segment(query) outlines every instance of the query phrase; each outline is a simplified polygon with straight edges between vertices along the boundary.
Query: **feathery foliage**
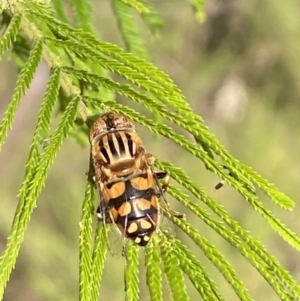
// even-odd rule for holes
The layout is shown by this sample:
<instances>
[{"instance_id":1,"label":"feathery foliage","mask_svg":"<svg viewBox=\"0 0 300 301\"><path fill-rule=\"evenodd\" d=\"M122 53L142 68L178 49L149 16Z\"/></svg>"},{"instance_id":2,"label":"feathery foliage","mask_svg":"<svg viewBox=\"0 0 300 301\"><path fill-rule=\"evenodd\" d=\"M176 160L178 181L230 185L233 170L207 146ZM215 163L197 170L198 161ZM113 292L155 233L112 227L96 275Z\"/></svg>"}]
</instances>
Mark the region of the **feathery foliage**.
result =
<instances>
[{"instance_id":1,"label":"feathery foliage","mask_svg":"<svg viewBox=\"0 0 300 301\"><path fill-rule=\"evenodd\" d=\"M148 8L145 6L144 5L141 1L135 0L121 0L119 1L126 5L130 7L135 8L138 12L142 13L146 13L148 12Z\"/></svg>"},{"instance_id":2,"label":"feathery foliage","mask_svg":"<svg viewBox=\"0 0 300 301\"><path fill-rule=\"evenodd\" d=\"M125 253L126 261L126 265L124 277L125 285L125 292L126 296L125 300L128 301L138 301L139 299L139 274L138 276L139 270L138 268L139 264L139 256L138 247L132 244L128 244L126 250L126 255Z\"/></svg>"},{"instance_id":3,"label":"feathery foliage","mask_svg":"<svg viewBox=\"0 0 300 301\"><path fill-rule=\"evenodd\" d=\"M142 13L141 16L147 26L153 35L159 36L159 33L161 29L163 26L163 21L160 15L148 0L141 0L142 3L148 8L148 12L146 13Z\"/></svg>"},{"instance_id":4,"label":"feathery foliage","mask_svg":"<svg viewBox=\"0 0 300 301\"><path fill-rule=\"evenodd\" d=\"M126 48L126 50L142 58L147 59L147 55L143 40L140 37L139 29L134 18L133 9L125 4L118 0L111 0L113 10L118 22L118 26L123 38Z\"/></svg>"},{"instance_id":5,"label":"feathery foliage","mask_svg":"<svg viewBox=\"0 0 300 301\"><path fill-rule=\"evenodd\" d=\"M174 246L168 241L162 241L160 244L160 250L163 263L164 267L164 272L166 275L168 281L169 287L173 300L177 301L184 300L182 301L189 300L189 296L187 294L183 275L182 270L178 268L180 264L180 257L178 257L176 253L172 251Z\"/></svg>"},{"instance_id":6,"label":"feathery foliage","mask_svg":"<svg viewBox=\"0 0 300 301\"><path fill-rule=\"evenodd\" d=\"M0 46L0 59L6 50L7 51L12 45L16 40L17 36L17 35L19 32L22 16L20 13L16 13L10 21L9 25L6 30L4 34L1 39Z\"/></svg>"},{"instance_id":7,"label":"feathery foliage","mask_svg":"<svg viewBox=\"0 0 300 301\"><path fill-rule=\"evenodd\" d=\"M196 289L197 289L203 300L224 300L218 291L218 289L209 276L199 261L193 256L189 250L176 239L166 232L165 232L163 238L165 242L161 244L161 251L166 252L171 249L173 249L173 252L169 252L164 261L168 263L168 258L174 256L173 260L178 257L178 264L181 268L183 272L187 275ZM182 297L182 293L185 293L184 288L184 284L182 287L182 278L181 281L177 283L174 283L175 288L177 286L180 291L179 296L176 294L176 300L186 300L187 296L183 295Z\"/></svg>"},{"instance_id":8,"label":"feathery foliage","mask_svg":"<svg viewBox=\"0 0 300 301\"><path fill-rule=\"evenodd\" d=\"M80 292L79 300L91 300L90 291L90 275L92 260L91 251L92 253L92 239L91 235L92 229L92 223L94 208L93 204L94 198L94 189L91 177L87 184L85 197L82 208L82 217L80 225L80 281L80 285L79 294Z\"/></svg>"},{"instance_id":9,"label":"feathery foliage","mask_svg":"<svg viewBox=\"0 0 300 301\"><path fill-rule=\"evenodd\" d=\"M76 27L80 28L85 31L91 32L93 31L93 27L92 23L93 19L93 11L91 3L88 1L82 0L78 0L76 1L69 1L69 2L73 9L75 20Z\"/></svg>"},{"instance_id":10,"label":"feathery foliage","mask_svg":"<svg viewBox=\"0 0 300 301\"><path fill-rule=\"evenodd\" d=\"M90 279L91 299L88 300L96 301L100 298L98 297L99 293L99 289L100 285L99 286L102 276L102 272L104 267L106 255L106 249L107 245L106 241L108 233L108 229L102 224L104 223L99 222L97 226L95 238L94 248L93 251L91 268L90 273Z\"/></svg>"},{"instance_id":11,"label":"feathery foliage","mask_svg":"<svg viewBox=\"0 0 300 301\"><path fill-rule=\"evenodd\" d=\"M279 220L262 202L255 190L259 190L281 208L291 210L294 202L251 168L236 160L208 130L201 117L194 113L179 89L173 82L170 77L147 61L148 54L134 18L138 12L153 34L157 34L162 24L160 17L148 0L110 0L128 53L120 47L97 38L93 20L93 4L89 1L67 1L53 0L50 5L28 0L26 4L21 1L11 1L10 8L3 12L2 26L6 28L0 40L0 58L8 51L12 51L13 57L21 68L11 101L5 111L0 126L0 149L11 129L17 109L32 82L40 61L45 59L51 70L45 94L42 101L29 155L24 172L24 178L18 195L19 201L6 247L0 258L0 299L3 299L4 291L16 262L24 235L37 200L45 184L48 173L65 139L71 135L78 140L82 137L88 141L87 135L90 117L108 108L130 117L133 121L146 127L152 132L168 138L201 161L209 171L213 172L239 192L260 216L286 241L300 251L300 238ZM156 167L166 172L180 185L196 198L197 202L193 201L177 187L169 185L168 193L175 198L244 256L271 286L281 300L300 299L300 286L285 268L245 229L215 200L209 196L180 169L172 163L156 160ZM189 280L203 300L225 300L206 268L188 248L171 234L159 229L145 250L146 282L149 289L150 300L163 300L164 276L173 300L190 300L185 281ZM97 227L93 227L95 198L92 163L90 164L82 210L79 233L79 299L96 301L99 297L99 287L106 257L109 226L99 221ZM195 245L215 266L232 288L240 300L254 300L225 256L202 235L187 220L176 218L162 207L161 212L188 236ZM139 301L139 248L131 243L126 243L125 254L126 263L124 272L125 290L125 300ZM115 98L119 95L141 105L148 111L168 121L170 125L153 121L130 107L117 103ZM204 21L204 1L188 1L194 6L196 16L199 20ZM55 130L51 133L52 114L56 105L59 105L60 121ZM192 142L173 128L173 125L192 135L196 142ZM69 24L66 12L69 7L75 17L74 27ZM47 146L43 149L39 146L44 137L49 137ZM122 82L114 79L113 75L121 76ZM201 207L202 202L208 209Z\"/></svg>"},{"instance_id":12,"label":"feathery foliage","mask_svg":"<svg viewBox=\"0 0 300 301\"><path fill-rule=\"evenodd\" d=\"M17 109L18 109L21 99L24 95L32 80L39 63L40 63L42 56L42 45L41 41L37 41L31 50L29 58L25 65L22 69L13 94L11 101L8 107L5 111L5 113L0 125L0 150L7 136L8 132L11 127Z\"/></svg>"},{"instance_id":13,"label":"feathery foliage","mask_svg":"<svg viewBox=\"0 0 300 301\"><path fill-rule=\"evenodd\" d=\"M65 11L65 5L66 1L62 0L53 0L50 2L52 6L55 13L55 14L59 19L60 20L64 22L68 22L68 20Z\"/></svg>"},{"instance_id":14,"label":"feathery foliage","mask_svg":"<svg viewBox=\"0 0 300 301\"><path fill-rule=\"evenodd\" d=\"M156 300L158 301L163 300L162 289L162 282L161 263L159 251L159 244L158 237L153 237L152 242L146 250L145 258L145 262L147 270L147 285L149 289L150 296L150 300L152 301Z\"/></svg>"}]
</instances>

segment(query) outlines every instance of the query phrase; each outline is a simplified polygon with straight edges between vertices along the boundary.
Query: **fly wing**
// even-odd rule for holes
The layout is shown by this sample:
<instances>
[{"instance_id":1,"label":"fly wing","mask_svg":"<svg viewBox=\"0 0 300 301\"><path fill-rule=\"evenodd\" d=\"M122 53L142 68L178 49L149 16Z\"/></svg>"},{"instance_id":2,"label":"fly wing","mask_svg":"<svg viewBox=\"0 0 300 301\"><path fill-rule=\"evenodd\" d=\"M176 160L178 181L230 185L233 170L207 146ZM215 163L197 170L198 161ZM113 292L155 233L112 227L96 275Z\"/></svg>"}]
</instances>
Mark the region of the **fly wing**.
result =
<instances>
[{"instance_id":1,"label":"fly wing","mask_svg":"<svg viewBox=\"0 0 300 301\"><path fill-rule=\"evenodd\" d=\"M157 172L152 169L154 176L156 188L158 192L158 196L159 218L159 228L162 230L166 231L175 236L176 236L176 227L166 216L166 215L170 215L176 218L183 218L186 216L185 215L175 211L171 209L169 203L166 198L166 194L169 181L169 177L167 173L163 172Z\"/></svg>"},{"instance_id":2,"label":"fly wing","mask_svg":"<svg viewBox=\"0 0 300 301\"><path fill-rule=\"evenodd\" d=\"M113 256L121 253L122 249L122 234L114 222L114 220L111 214L111 210L108 205L108 204L107 200L106 202L101 191L102 187L101 183L97 183L98 190L100 198L100 203L97 209L96 214L98 218L98 220L104 224L104 226L109 227L109 231L105 233L107 233L107 235L106 240L108 249L111 255Z\"/></svg>"}]
</instances>

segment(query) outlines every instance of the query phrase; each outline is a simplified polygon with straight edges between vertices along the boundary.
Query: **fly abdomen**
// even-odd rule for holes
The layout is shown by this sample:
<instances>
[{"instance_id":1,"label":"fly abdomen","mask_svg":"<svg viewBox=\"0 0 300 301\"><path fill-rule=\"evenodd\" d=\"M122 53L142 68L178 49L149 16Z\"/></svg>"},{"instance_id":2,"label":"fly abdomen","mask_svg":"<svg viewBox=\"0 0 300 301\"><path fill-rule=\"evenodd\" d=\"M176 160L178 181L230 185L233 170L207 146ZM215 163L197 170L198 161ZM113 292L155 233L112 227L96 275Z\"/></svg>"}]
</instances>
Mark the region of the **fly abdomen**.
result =
<instances>
[{"instance_id":1,"label":"fly abdomen","mask_svg":"<svg viewBox=\"0 0 300 301\"><path fill-rule=\"evenodd\" d=\"M151 237L157 227L157 214L154 215L150 217L151 216L149 216L128 222L128 224L126 228L126 237L132 240L137 244L141 246L146 246L150 240Z\"/></svg>"},{"instance_id":2,"label":"fly abdomen","mask_svg":"<svg viewBox=\"0 0 300 301\"><path fill-rule=\"evenodd\" d=\"M157 229L158 214L157 201L155 193L149 200L142 198L138 198L125 201L117 210L115 206L111 210L112 215L116 224L124 236L132 240L137 244L141 246L145 246L149 241L153 233Z\"/></svg>"},{"instance_id":3,"label":"fly abdomen","mask_svg":"<svg viewBox=\"0 0 300 301\"><path fill-rule=\"evenodd\" d=\"M123 206L122 205L118 211L118 215L115 220L115 222L120 224L124 224L129 221L136 220L142 218L150 217L156 214L157 214L157 208L151 206L150 201L149 204L150 208L141 210L135 210L135 207L132 202L127 202L126 201L127 205ZM130 207L130 211L129 213L129 209Z\"/></svg>"}]
</instances>

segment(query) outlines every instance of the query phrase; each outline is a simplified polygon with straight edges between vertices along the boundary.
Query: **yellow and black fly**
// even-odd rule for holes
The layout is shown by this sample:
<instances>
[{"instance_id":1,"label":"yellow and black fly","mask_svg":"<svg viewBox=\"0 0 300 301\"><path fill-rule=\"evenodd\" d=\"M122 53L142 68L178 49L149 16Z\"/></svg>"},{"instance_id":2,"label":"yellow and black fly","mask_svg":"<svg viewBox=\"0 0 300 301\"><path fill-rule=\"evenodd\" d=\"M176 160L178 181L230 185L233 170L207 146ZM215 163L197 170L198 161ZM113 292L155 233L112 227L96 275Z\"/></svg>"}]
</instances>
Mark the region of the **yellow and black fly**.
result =
<instances>
[{"instance_id":1,"label":"yellow and black fly","mask_svg":"<svg viewBox=\"0 0 300 301\"><path fill-rule=\"evenodd\" d=\"M103 222L115 224L122 234L124 239L123 248L125 247L125 238L129 239L139 246L146 246L150 240L157 227L159 220L159 204L160 200L165 201L162 194L166 191L168 184L168 177L166 173L162 172L155 172L153 167L154 157L146 152L142 142L136 132L134 123L126 116L112 112L108 112L99 117L92 125L90 133L91 151L95 172L95 178L101 197L100 205L97 210L97 215ZM158 179L164 179L164 184L159 186ZM163 208L168 208L166 201Z\"/></svg>"}]
</instances>

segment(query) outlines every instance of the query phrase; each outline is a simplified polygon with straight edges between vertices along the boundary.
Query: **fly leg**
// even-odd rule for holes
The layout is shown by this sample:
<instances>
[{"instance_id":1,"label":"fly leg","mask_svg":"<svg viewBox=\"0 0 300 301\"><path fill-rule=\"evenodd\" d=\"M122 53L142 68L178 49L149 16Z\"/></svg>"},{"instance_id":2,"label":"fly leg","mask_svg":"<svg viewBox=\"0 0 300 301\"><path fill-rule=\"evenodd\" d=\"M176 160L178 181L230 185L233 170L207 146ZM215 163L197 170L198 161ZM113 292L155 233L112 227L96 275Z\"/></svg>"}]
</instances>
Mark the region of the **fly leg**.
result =
<instances>
[{"instance_id":1,"label":"fly leg","mask_svg":"<svg viewBox=\"0 0 300 301\"><path fill-rule=\"evenodd\" d=\"M99 219L97 220L102 222L104 227L107 225L105 224L112 224L113 222L113 221L110 215L110 208L104 200L103 197L96 211L96 214L98 218ZM105 232L105 236L106 244L108 249L111 253L112 254L111 246L109 244L108 232L106 230Z\"/></svg>"},{"instance_id":2,"label":"fly leg","mask_svg":"<svg viewBox=\"0 0 300 301\"><path fill-rule=\"evenodd\" d=\"M158 187L160 191L157 195L157 196L162 198L164 202L164 203L160 205L161 209L166 212L177 218L185 218L185 214L182 214L170 209L169 204L166 199L165 200L164 194L167 190L169 184L170 176L165 172L155 172L155 176L157 180L162 179L164 179L164 181L162 185Z\"/></svg>"},{"instance_id":3,"label":"fly leg","mask_svg":"<svg viewBox=\"0 0 300 301\"><path fill-rule=\"evenodd\" d=\"M112 223L112 221L109 214L109 208L104 200L105 199L101 199L101 201L96 211L96 216L97 214L98 220L104 221L102 222L104 223Z\"/></svg>"},{"instance_id":4,"label":"fly leg","mask_svg":"<svg viewBox=\"0 0 300 301\"><path fill-rule=\"evenodd\" d=\"M160 205L160 209L168 214L169 214L174 217L177 218L181 219L185 219L186 217L186 215L175 211L169 208L171 207L167 206L169 205L165 203L161 204Z\"/></svg>"},{"instance_id":5,"label":"fly leg","mask_svg":"<svg viewBox=\"0 0 300 301\"><path fill-rule=\"evenodd\" d=\"M126 248L126 233L127 229L126 231L128 224L128 217L127 215L125 220L124 227L124 231L122 237L122 254L123 258L125 256Z\"/></svg>"},{"instance_id":6,"label":"fly leg","mask_svg":"<svg viewBox=\"0 0 300 301\"><path fill-rule=\"evenodd\" d=\"M165 172L155 172L155 176L158 180L160 179L164 179L164 181L162 185L160 187L162 193L165 193L167 190L167 188L169 184L170 176Z\"/></svg>"},{"instance_id":7,"label":"fly leg","mask_svg":"<svg viewBox=\"0 0 300 301\"><path fill-rule=\"evenodd\" d=\"M147 153L145 154L146 158L146 161L149 167L152 167L155 161L155 157L151 154Z\"/></svg>"}]
</instances>

